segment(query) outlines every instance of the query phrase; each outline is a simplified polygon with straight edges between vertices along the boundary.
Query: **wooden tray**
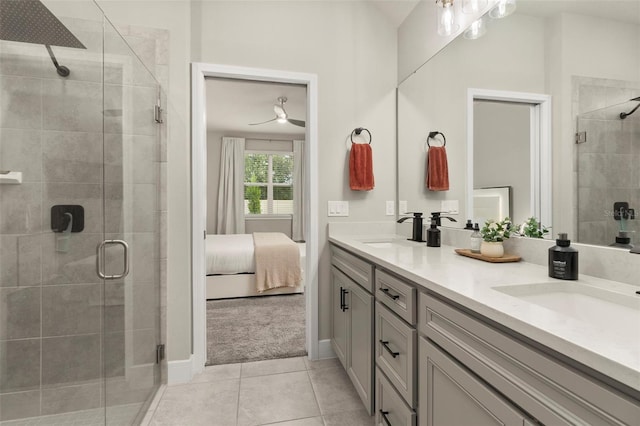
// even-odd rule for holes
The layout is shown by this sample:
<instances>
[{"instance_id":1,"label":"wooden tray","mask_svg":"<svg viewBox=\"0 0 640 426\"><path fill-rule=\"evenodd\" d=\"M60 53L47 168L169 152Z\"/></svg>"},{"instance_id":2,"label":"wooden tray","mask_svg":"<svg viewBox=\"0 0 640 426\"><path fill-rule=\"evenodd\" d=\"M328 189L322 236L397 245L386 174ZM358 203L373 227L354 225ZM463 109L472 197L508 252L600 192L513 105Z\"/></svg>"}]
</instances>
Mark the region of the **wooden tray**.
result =
<instances>
[{"instance_id":1,"label":"wooden tray","mask_svg":"<svg viewBox=\"0 0 640 426\"><path fill-rule=\"evenodd\" d=\"M499 258L495 258L487 257L479 253L475 253L468 249L455 249L455 252L460 255L472 258L481 260L492 263L500 263L517 262L521 260L521 257L513 255L506 254Z\"/></svg>"}]
</instances>

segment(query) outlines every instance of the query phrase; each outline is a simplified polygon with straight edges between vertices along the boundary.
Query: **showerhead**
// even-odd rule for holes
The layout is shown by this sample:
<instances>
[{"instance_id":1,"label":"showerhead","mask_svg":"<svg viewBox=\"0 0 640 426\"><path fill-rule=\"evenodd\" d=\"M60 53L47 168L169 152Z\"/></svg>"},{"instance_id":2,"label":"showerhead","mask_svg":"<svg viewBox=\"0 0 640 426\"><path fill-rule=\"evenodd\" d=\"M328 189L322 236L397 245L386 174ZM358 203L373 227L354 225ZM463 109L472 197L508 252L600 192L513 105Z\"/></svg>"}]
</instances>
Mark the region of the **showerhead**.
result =
<instances>
[{"instance_id":1,"label":"showerhead","mask_svg":"<svg viewBox=\"0 0 640 426\"><path fill-rule=\"evenodd\" d=\"M640 103L639 104L635 106L632 110L627 113L623 112L619 114L620 119L624 119L629 116L633 114L639 107L640 109ZM630 99L630 101L633 101L640 102L640 98L640 97L638 97Z\"/></svg>"},{"instance_id":2,"label":"showerhead","mask_svg":"<svg viewBox=\"0 0 640 426\"><path fill-rule=\"evenodd\" d=\"M4 40L46 45L87 49L41 1L37 0L22 1L10 0L0 0L0 39Z\"/></svg>"},{"instance_id":3,"label":"showerhead","mask_svg":"<svg viewBox=\"0 0 640 426\"><path fill-rule=\"evenodd\" d=\"M55 46L86 49L86 48L40 0L0 0L0 39L4 40L45 45L59 76L67 77L70 73L67 67L59 65L52 51L50 46Z\"/></svg>"}]
</instances>

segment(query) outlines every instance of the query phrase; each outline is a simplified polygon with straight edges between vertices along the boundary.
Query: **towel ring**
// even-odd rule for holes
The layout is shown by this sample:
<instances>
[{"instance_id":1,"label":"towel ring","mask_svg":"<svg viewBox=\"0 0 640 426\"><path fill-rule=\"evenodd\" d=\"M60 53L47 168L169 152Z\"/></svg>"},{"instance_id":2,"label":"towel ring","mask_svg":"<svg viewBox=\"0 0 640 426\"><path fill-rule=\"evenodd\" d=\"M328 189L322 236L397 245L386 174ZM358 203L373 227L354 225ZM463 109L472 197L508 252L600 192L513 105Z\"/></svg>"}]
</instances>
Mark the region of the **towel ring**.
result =
<instances>
[{"instance_id":1,"label":"towel ring","mask_svg":"<svg viewBox=\"0 0 640 426\"><path fill-rule=\"evenodd\" d=\"M426 145L430 148L432 146L429 144L429 140L432 139L436 139L434 138L438 135L441 135L443 140L443 144L442 147L445 147L446 145L446 138L444 134L438 131L433 131L431 132L430 132L426 141ZM426 151L426 146L425 149Z\"/></svg>"},{"instance_id":2,"label":"towel ring","mask_svg":"<svg viewBox=\"0 0 640 426\"><path fill-rule=\"evenodd\" d=\"M365 131L368 133L369 137L369 142L367 143L371 144L372 140L372 136L369 130L365 128L359 127L357 128L355 128L351 133L351 140L352 144L354 144L353 135L359 135L363 132L361 131Z\"/></svg>"}]
</instances>

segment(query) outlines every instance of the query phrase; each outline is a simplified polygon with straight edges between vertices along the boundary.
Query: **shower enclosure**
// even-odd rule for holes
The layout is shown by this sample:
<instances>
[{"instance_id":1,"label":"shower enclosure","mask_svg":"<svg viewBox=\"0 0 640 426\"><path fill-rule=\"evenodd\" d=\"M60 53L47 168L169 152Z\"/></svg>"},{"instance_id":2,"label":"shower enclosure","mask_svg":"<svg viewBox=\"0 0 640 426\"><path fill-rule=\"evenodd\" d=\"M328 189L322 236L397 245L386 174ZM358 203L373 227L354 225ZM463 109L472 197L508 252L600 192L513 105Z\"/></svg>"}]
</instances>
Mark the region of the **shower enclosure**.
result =
<instances>
[{"instance_id":1,"label":"shower enclosure","mask_svg":"<svg viewBox=\"0 0 640 426\"><path fill-rule=\"evenodd\" d=\"M151 73L93 2L0 0L1 11L0 70L0 423L5 424L139 424L161 381L161 275L164 213L161 198L160 172L166 138L163 92ZM154 40L137 34L141 46Z\"/></svg>"},{"instance_id":2,"label":"shower enclosure","mask_svg":"<svg viewBox=\"0 0 640 426\"><path fill-rule=\"evenodd\" d=\"M578 97L576 104L580 113L577 117L576 156L577 208L577 240L582 243L620 247L628 250L632 246L640 246L640 133L640 113L637 109L640 99L635 99L640 93L640 83L628 81L588 78L576 78L574 92Z\"/></svg>"}]
</instances>

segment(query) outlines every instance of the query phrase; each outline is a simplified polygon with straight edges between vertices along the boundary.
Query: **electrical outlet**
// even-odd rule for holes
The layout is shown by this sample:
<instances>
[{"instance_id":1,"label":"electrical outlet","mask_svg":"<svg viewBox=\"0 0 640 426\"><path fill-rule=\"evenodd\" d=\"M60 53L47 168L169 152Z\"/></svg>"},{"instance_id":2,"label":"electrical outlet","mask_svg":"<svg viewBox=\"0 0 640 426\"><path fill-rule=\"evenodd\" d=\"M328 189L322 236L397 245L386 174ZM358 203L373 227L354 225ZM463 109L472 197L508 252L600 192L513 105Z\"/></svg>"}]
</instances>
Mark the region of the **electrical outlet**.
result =
<instances>
[{"instance_id":1,"label":"electrical outlet","mask_svg":"<svg viewBox=\"0 0 640 426\"><path fill-rule=\"evenodd\" d=\"M386 201L386 214L387 216L391 216L395 215L395 202L393 201Z\"/></svg>"},{"instance_id":2,"label":"electrical outlet","mask_svg":"<svg viewBox=\"0 0 640 426\"><path fill-rule=\"evenodd\" d=\"M399 203L399 214L404 214L408 212L407 201L405 200L400 200Z\"/></svg>"},{"instance_id":3,"label":"electrical outlet","mask_svg":"<svg viewBox=\"0 0 640 426\"><path fill-rule=\"evenodd\" d=\"M459 214L459 201L457 200L442 200L441 203L441 209L440 207L441 212L453 215L455 215Z\"/></svg>"}]
</instances>

